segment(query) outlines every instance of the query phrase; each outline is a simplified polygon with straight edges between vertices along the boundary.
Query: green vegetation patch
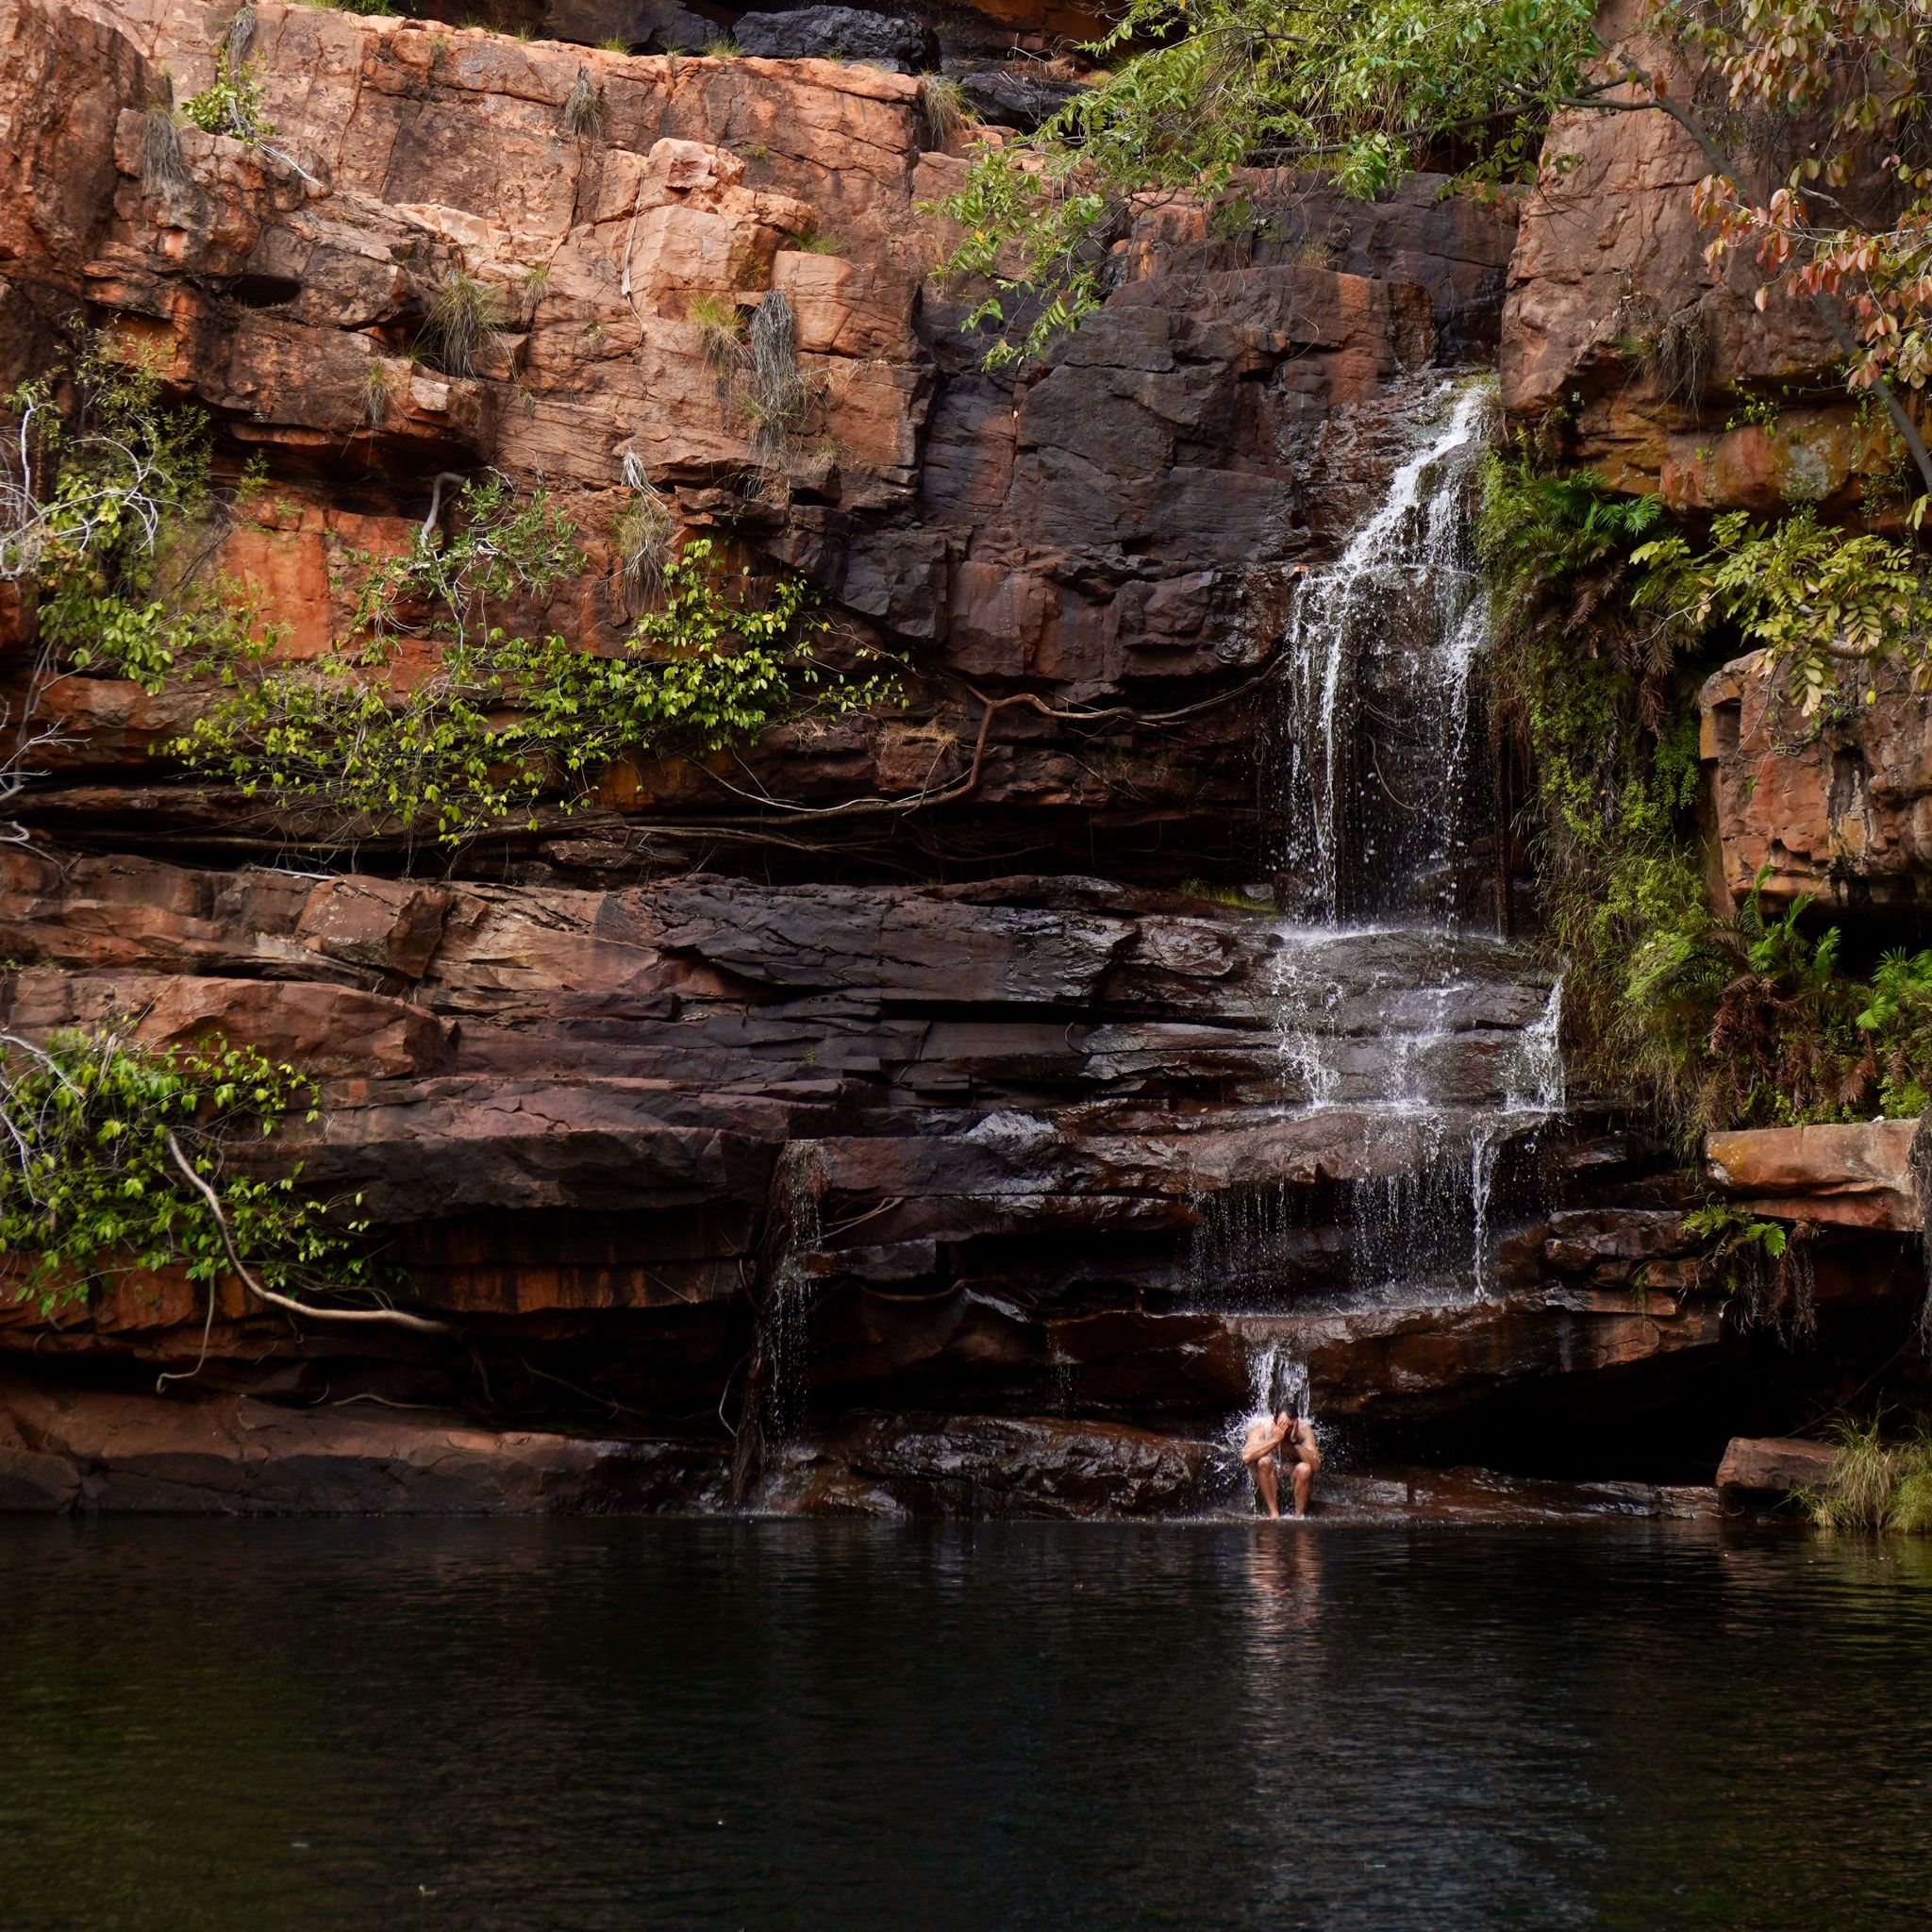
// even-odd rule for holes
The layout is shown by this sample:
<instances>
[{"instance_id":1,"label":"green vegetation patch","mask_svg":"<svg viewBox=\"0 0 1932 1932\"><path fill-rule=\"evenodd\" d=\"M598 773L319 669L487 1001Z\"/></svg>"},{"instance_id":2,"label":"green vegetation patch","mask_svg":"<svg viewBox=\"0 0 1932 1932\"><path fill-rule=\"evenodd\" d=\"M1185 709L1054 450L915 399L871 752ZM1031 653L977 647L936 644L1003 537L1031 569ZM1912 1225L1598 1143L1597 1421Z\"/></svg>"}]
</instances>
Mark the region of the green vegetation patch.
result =
<instances>
[{"instance_id":1,"label":"green vegetation patch","mask_svg":"<svg viewBox=\"0 0 1932 1932\"><path fill-rule=\"evenodd\" d=\"M228 1158L239 1142L273 1135L293 1112L314 1119L314 1085L292 1067L217 1039L191 1046L151 1048L114 1032L64 1031L39 1046L8 1036L0 1041L0 1246L18 1293L48 1313L130 1271L179 1268L195 1283L213 1284L229 1267L217 1211L182 1171L182 1159L213 1190L237 1254L270 1290L292 1295L298 1289L368 1290L375 1280L358 1239L362 1223L329 1219L326 1205L297 1191L300 1169L275 1180L235 1172Z\"/></svg>"},{"instance_id":2,"label":"green vegetation patch","mask_svg":"<svg viewBox=\"0 0 1932 1932\"><path fill-rule=\"evenodd\" d=\"M1923 665L1932 612L1914 556L1901 544L1830 529L1807 507L1767 525L1735 514L1716 518L1704 546L1671 526L1657 499L1615 497L1588 473L1553 475L1496 455L1483 475L1477 541L1496 591L1495 699L1534 770L1533 850L1553 947L1567 959L1566 1009L1575 1063L1598 1082L1647 1094L1688 1137L1714 1128L1907 1115L1924 1108L1932 1057L1932 953L1891 952L1867 979L1843 968L1838 929L1817 930L1807 899L1773 915L1756 892L1733 919L1712 912L1702 862L1696 694L1705 675L1740 648L1759 648L1803 718L1816 724L1885 662Z\"/></svg>"}]
</instances>

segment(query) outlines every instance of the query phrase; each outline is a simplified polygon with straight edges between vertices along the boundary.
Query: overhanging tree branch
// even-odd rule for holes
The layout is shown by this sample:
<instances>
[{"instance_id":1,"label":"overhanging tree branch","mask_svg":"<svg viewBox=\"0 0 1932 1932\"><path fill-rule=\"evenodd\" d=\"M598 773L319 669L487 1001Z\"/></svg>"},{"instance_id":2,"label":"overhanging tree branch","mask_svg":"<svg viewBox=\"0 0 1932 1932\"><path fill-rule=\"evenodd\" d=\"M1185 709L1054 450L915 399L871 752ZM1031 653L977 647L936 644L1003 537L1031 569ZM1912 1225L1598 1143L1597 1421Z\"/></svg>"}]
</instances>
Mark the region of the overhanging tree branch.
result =
<instances>
[{"instance_id":1,"label":"overhanging tree branch","mask_svg":"<svg viewBox=\"0 0 1932 1932\"><path fill-rule=\"evenodd\" d=\"M454 1324L395 1309L339 1309L317 1307L266 1289L253 1274L240 1257L225 1210L211 1184L192 1167L172 1129L164 1136L168 1152L181 1173L204 1198L217 1224L230 1266L248 1291L263 1302L308 1318L342 1322L386 1324L421 1333L445 1335L456 1333Z\"/></svg>"}]
</instances>

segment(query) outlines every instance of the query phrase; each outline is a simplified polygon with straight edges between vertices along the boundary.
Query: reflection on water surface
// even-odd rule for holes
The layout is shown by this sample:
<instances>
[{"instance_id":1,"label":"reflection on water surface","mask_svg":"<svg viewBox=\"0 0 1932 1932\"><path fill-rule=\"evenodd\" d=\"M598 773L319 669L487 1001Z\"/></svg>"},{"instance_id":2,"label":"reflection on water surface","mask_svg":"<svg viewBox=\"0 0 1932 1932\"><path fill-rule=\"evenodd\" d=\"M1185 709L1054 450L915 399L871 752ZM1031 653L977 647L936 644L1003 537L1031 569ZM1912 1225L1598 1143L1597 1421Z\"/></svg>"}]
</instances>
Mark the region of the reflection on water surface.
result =
<instances>
[{"instance_id":1,"label":"reflection on water surface","mask_svg":"<svg viewBox=\"0 0 1932 1932\"><path fill-rule=\"evenodd\" d=\"M898 1528L839 1524L0 1522L0 1686L8 1766L0 1790L0 1921L12 1932L306 1932L318 1927L596 1932L608 1928L1308 1928L1917 1926L1927 1920L1924 1848L1932 1839L1932 1549L1637 1527L1507 1531L1035 1524Z\"/></svg>"}]
</instances>

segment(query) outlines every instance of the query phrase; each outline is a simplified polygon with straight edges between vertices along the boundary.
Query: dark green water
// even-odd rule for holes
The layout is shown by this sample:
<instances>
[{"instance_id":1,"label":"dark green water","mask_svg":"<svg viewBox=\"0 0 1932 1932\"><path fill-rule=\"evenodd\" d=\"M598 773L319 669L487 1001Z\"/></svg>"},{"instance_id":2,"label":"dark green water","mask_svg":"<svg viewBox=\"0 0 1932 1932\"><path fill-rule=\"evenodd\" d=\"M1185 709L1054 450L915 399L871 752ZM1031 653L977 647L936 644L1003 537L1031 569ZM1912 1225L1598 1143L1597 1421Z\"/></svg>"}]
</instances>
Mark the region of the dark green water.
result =
<instances>
[{"instance_id":1,"label":"dark green water","mask_svg":"<svg viewBox=\"0 0 1932 1932\"><path fill-rule=\"evenodd\" d=\"M1655 1927L1920 1928L1932 1916L1932 1550L1624 1527L1507 1531L1090 1525L891 1528L830 1524L125 1522L93 1525L0 1520L0 1924L8 1932L308 1932L308 1928L1268 1928Z\"/></svg>"}]
</instances>

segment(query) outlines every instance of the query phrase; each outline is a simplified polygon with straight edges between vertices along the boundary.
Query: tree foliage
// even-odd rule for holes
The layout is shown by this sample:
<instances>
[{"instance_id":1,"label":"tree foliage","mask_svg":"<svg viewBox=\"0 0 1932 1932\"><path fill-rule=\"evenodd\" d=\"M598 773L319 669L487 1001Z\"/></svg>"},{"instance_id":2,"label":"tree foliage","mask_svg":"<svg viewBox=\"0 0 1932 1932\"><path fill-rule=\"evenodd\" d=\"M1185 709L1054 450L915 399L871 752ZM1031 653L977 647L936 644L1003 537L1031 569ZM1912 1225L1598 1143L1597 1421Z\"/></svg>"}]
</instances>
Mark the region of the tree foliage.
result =
<instances>
[{"instance_id":1,"label":"tree foliage","mask_svg":"<svg viewBox=\"0 0 1932 1932\"><path fill-rule=\"evenodd\" d=\"M1590 51L1593 0L1129 0L1113 31L1091 51L1118 63L1025 140L985 148L944 211L966 231L946 270L993 283L971 322L994 327L991 361L1035 352L1099 302L1109 227L1136 196L1163 192L1216 200L1243 167L1319 166L1354 195L1373 196L1439 152L1491 178L1516 177L1531 168L1552 100L1574 90Z\"/></svg>"},{"instance_id":2,"label":"tree foliage","mask_svg":"<svg viewBox=\"0 0 1932 1932\"><path fill-rule=\"evenodd\" d=\"M218 1040L192 1046L152 1049L114 1032L66 1031L40 1045L0 1036L0 1254L8 1257L16 1290L48 1311L126 1271L181 1268L192 1281L212 1284L229 1268L216 1214L171 1158L170 1135L215 1191L240 1257L270 1288L288 1294L300 1287L366 1291L374 1279L357 1239L361 1224L330 1221L325 1204L297 1191L300 1171L267 1180L236 1170L229 1158L239 1141L272 1135L298 1110L313 1120L314 1087L296 1068Z\"/></svg>"},{"instance_id":3,"label":"tree foliage","mask_svg":"<svg viewBox=\"0 0 1932 1932\"><path fill-rule=\"evenodd\" d=\"M1675 530L1638 548L1630 561L1644 573L1649 598L1673 605L1687 630L1700 634L1721 618L1735 625L1744 644L1764 651L1771 667L1786 675L1791 694L1807 719L1840 688L1840 666L1850 662L1870 668L1892 658L1905 658L1916 675L1923 675L1932 628L1932 600L1912 550L1871 533L1853 535L1820 523L1809 505L1770 525L1757 523L1740 511L1714 519L1708 546L1699 550Z\"/></svg>"},{"instance_id":4,"label":"tree foliage","mask_svg":"<svg viewBox=\"0 0 1932 1932\"><path fill-rule=\"evenodd\" d=\"M540 493L522 499L499 477L466 484L454 510L455 534L422 530L407 554L366 568L355 624L362 644L298 668L250 658L232 671L221 694L173 750L194 768L285 804L316 808L352 832L425 827L456 844L506 819L527 816L548 795L571 809L615 759L629 752L704 754L753 738L771 719L809 710L833 717L883 700L891 687L884 675L849 675L818 655L828 630L802 579L783 575L761 599L747 571L728 579L710 539L695 539L663 565L657 599L612 658L584 650L554 633L532 638L504 620L508 603L538 601L586 563L573 528ZM435 669L398 692L385 676L406 643L432 647Z\"/></svg>"},{"instance_id":5,"label":"tree foliage","mask_svg":"<svg viewBox=\"0 0 1932 1932\"><path fill-rule=\"evenodd\" d=\"M1932 373L1932 149L1926 123L1926 47L1932 32L1932 5L1925 0L1678 0L1657 11L1668 32L1720 78L1728 107L1740 113L1807 116L1822 132L1779 183L1750 180L1742 164L1713 171L1701 189L1702 208L1716 226L1715 252L1749 244L1773 279L1802 294L1824 293L1849 307L1859 341L1849 370L1854 385L1885 380L1920 390ZM1876 173L1890 191L1888 213L1875 221L1856 219L1848 193L1860 175Z\"/></svg>"}]
</instances>

